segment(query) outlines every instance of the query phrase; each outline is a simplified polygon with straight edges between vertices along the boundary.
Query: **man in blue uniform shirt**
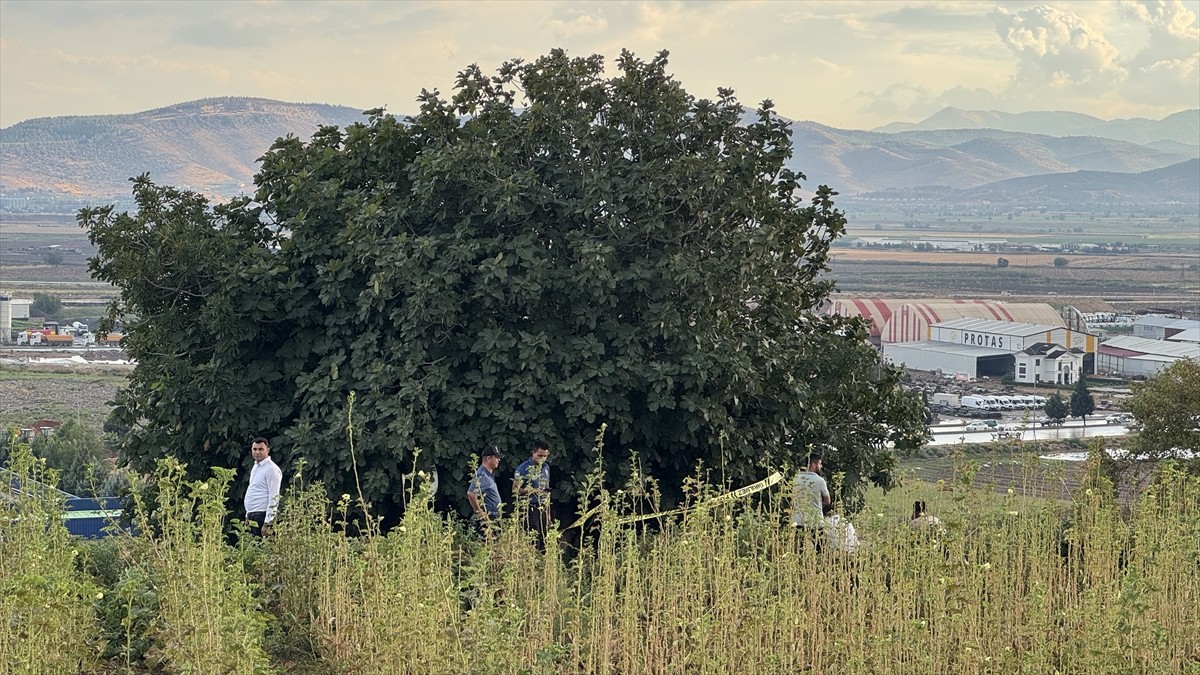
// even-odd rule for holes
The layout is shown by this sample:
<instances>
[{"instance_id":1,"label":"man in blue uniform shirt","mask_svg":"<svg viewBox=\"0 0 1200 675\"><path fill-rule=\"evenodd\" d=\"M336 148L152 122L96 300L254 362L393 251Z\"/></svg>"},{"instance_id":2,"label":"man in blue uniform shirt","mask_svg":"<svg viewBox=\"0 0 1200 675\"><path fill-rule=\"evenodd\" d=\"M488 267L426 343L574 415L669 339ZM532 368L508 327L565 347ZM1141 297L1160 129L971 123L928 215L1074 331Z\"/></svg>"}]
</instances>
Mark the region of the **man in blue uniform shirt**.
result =
<instances>
[{"instance_id":1,"label":"man in blue uniform shirt","mask_svg":"<svg viewBox=\"0 0 1200 675\"><path fill-rule=\"evenodd\" d=\"M481 463L471 480L466 495L474 512L473 521L479 533L485 538L489 538L500 519L500 497L494 475L501 458L500 450L495 445L488 445L482 451Z\"/></svg>"},{"instance_id":2,"label":"man in blue uniform shirt","mask_svg":"<svg viewBox=\"0 0 1200 675\"><path fill-rule=\"evenodd\" d=\"M545 441L540 440L533 442L530 458L518 466L514 473L513 494L518 503L527 500L524 523L527 529L535 534L535 541L538 549L544 551L546 535L550 520L550 468L547 461L549 453L548 445Z\"/></svg>"}]
</instances>

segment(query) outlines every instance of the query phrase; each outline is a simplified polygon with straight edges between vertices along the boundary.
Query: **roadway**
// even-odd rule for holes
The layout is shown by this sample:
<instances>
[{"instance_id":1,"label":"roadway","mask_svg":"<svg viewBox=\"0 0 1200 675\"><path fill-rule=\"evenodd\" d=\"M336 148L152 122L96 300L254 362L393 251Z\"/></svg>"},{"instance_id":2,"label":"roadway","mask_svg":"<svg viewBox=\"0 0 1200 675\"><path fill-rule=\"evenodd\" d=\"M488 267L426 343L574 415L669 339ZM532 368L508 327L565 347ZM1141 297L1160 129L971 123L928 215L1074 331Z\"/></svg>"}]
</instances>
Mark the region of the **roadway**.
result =
<instances>
[{"instance_id":1,"label":"roadway","mask_svg":"<svg viewBox=\"0 0 1200 675\"><path fill-rule=\"evenodd\" d=\"M965 420L949 419L931 427L933 438L927 445L953 445L961 443L989 443L1005 439L997 438L997 432L1001 426L1012 434L1009 438L1029 441L1034 440L1057 440L1073 438L1083 438L1121 436L1127 435L1130 431L1126 424L1107 424L1102 416L1091 416L1087 418L1086 426L1082 420L1068 418L1062 426L1041 426L1038 420L1040 415L1025 421L1018 419L1008 419L994 420L999 428L985 431L965 432L963 426L978 420Z\"/></svg>"}]
</instances>

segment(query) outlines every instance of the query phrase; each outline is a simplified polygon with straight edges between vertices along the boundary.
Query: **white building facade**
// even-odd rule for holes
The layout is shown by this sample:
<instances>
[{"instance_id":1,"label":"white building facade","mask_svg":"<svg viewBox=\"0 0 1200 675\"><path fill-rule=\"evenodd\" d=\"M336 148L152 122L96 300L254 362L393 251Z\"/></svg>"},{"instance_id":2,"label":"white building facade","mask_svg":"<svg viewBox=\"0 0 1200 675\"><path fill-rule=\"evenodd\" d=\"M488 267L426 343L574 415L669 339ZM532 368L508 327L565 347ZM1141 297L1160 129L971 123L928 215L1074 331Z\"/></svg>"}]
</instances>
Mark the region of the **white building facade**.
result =
<instances>
[{"instance_id":1,"label":"white building facade","mask_svg":"<svg viewBox=\"0 0 1200 675\"><path fill-rule=\"evenodd\" d=\"M1072 385L1084 374L1084 352L1079 347L1068 349L1057 344L1039 343L1014 354L1014 378L1016 382L1029 384L1046 383Z\"/></svg>"}]
</instances>

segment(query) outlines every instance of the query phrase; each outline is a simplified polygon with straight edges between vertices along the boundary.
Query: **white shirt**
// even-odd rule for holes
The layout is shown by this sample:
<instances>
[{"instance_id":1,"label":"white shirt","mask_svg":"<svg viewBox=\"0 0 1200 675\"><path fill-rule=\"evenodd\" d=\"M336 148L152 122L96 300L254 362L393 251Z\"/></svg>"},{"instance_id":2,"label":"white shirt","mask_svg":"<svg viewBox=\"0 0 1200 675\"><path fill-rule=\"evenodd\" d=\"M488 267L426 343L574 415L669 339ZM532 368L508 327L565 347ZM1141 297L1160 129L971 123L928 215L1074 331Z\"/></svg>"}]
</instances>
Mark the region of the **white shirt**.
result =
<instances>
[{"instance_id":1,"label":"white shirt","mask_svg":"<svg viewBox=\"0 0 1200 675\"><path fill-rule=\"evenodd\" d=\"M250 483L247 489L244 500L245 513L266 512L265 522L270 524L275 518L282 477L282 471L268 456L260 462L256 462L251 470Z\"/></svg>"},{"instance_id":2,"label":"white shirt","mask_svg":"<svg viewBox=\"0 0 1200 675\"><path fill-rule=\"evenodd\" d=\"M825 518L825 523L828 541L833 550L848 553L854 553L859 547L860 543L853 525L849 520L844 520L837 514L833 514Z\"/></svg>"}]
</instances>

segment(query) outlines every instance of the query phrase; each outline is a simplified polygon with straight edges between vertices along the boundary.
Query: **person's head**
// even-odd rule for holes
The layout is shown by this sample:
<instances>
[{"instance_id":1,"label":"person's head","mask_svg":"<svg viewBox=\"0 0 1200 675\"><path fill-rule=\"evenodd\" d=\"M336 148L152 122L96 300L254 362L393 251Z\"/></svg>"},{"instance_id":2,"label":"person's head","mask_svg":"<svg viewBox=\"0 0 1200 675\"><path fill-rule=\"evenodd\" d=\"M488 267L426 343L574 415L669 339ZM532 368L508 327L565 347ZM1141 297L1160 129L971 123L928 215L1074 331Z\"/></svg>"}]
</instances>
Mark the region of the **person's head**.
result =
<instances>
[{"instance_id":1,"label":"person's head","mask_svg":"<svg viewBox=\"0 0 1200 675\"><path fill-rule=\"evenodd\" d=\"M257 437L252 441L251 448L251 453L255 462L259 462L268 457L270 452L270 448L269 441L263 437Z\"/></svg>"},{"instance_id":2,"label":"person's head","mask_svg":"<svg viewBox=\"0 0 1200 675\"><path fill-rule=\"evenodd\" d=\"M498 466L501 458L501 453L499 448L494 445L488 445L482 450L481 457L481 465L489 471L494 472Z\"/></svg>"},{"instance_id":3,"label":"person's head","mask_svg":"<svg viewBox=\"0 0 1200 675\"><path fill-rule=\"evenodd\" d=\"M814 451L810 453L808 460L808 470L814 473L818 473L821 471L823 460L823 455L818 451Z\"/></svg>"},{"instance_id":4,"label":"person's head","mask_svg":"<svg viewBox=\"0 0 1200 675\"><path fill-rule=\"evenodd\" d=\"M535 463L540 464L544 463L547 459L549 455L549 448L547 443L543 440L536 440L532 445L531 458Z\"/></svg>"},{"instance_id":5,"label":"person's head","mask_svg":"<svg viewBox=\"0 0 1200 675\"><path fill-rule=\"evenodd\" d=\"M923 501L915 501L913 505L913 515L912 517L914 520L920 518L926 514L926 503Z\"/></svg>"}]
</instances>

